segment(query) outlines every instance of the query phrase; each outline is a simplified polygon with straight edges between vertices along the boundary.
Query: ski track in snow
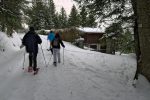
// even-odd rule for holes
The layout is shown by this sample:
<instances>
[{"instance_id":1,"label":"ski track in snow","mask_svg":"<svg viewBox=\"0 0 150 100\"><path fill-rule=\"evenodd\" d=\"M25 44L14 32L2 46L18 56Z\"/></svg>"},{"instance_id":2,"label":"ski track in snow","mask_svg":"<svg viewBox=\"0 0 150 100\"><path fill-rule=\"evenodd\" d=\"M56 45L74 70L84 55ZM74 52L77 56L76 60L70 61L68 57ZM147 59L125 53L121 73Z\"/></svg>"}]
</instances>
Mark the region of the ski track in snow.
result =
<instances>
[{"instance_id":1,"label":"ski track in snow","mask_svg":"<svg viewBox=\"0 0 150 100\"><path fill-rule=\"evenodd\" d=\"M101 53L93 53L95 52L81 50L81 52L70 52L74 49L80 51L80 49L73 46L65 42L66 47L64 52L65 56L64 63L63 65L63 51L61 48L61 63L56 67L52 66L53 59L50 52L46 50L47 48L47 42L45 38L42 44L42 48L44 52L44 55L46 59L46 63L49 67L46 67L43 55L39 45L39 53L37 58L38 62L38 66L40 69L38 74L34 76L33 73L29 73L26 71L28 64L28 54L26 54L25 58L25 70L22 70L23 59L24 49L19 51L15 51L7 60L1 63L0 78L0 100L149 100L150 96L148 95L150 92L144 92L144 89L138 88L134 88L131 86L132 82L132 79L134 75L133 71L129 71L129 68L135 70L134 66L136 65L134 60L126 56L118 57L120 56L109 55ZM150 87L147 87L147 90L150 90ZM143 94L146 93L148 94Z\"/></svg>"}]
</instances>

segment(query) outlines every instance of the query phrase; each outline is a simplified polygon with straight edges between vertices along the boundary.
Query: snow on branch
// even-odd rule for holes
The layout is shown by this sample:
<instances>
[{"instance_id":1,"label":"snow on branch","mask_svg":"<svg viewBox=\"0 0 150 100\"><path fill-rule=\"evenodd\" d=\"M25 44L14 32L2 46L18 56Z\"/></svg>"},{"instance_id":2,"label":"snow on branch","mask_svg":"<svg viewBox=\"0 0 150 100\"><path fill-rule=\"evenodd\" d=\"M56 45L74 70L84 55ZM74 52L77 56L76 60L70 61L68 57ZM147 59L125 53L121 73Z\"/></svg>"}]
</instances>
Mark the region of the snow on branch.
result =
<instances>
[{"instance_id":1,"label":"snow on branch","mask_svg":"<svg viewBox=\"0 0 150 100\"><path fill-rule=\"evenodd\" d=\"M18 17L20 17L17 15L23 15L20 13L15 13L11 11L0 6L0 10L1 8L3 12L4 11L13 16Z\"/></svg>"}]
</instances>

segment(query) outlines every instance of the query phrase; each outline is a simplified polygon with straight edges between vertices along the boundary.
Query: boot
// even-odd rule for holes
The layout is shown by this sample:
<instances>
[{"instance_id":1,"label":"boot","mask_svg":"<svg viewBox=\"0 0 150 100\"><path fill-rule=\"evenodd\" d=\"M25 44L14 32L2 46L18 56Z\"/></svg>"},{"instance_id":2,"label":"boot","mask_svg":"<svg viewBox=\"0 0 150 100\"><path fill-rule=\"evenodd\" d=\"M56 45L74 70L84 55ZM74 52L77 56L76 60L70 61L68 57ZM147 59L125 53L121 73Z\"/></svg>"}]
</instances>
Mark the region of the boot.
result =
<instances>
[{"instance_id":1,"label":"boot","mask_svg":"<svg viewBox=\"0 0 150 100\"><path fill-rule=\"evenodd\" d=\"M55 62L52 63L54 64L52 65L57 66L57 63Z\"/></svg>"},{"instance_id":2,"label":"boot","mask_svg":"<svg viewBox=\"0 0 150 100\"><path fill-rule=\"evenodd\" d=\"M36 68L36 69L33 74L35 75L38 74L39 68Z\"/></svg>"},{"instance_id":3,"label":"boot","mask_svg":"<svg viewBox=\"0 0 150 100\"><path fill-rule=\"evenodd\" d=\"M28 68L28 72L32 72L33 70L33 69L30 65Z\"/></svg>"}]
</instances>

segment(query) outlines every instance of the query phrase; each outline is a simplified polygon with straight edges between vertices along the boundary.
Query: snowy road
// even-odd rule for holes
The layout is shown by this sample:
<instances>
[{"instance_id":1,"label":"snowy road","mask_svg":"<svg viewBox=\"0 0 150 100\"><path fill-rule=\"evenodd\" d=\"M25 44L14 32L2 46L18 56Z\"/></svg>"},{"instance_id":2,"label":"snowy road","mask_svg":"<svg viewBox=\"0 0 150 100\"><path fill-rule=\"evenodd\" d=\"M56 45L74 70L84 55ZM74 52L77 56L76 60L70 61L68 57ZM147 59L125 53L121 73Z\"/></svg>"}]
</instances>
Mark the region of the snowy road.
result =
<instances>
[{"instance_id":1,"label":"snowy road","mask_svg":"<svg viewBox=\"0 0 150 100\"><path fill-rule=\"evenodd\" d=\"M0 100L149 100L150 96L150 86L148 82L141 76L140 81L137 85L137 88L132 87L132 80L134 75L136 63L134 58L129 56L121 56L109 55L80 49L70 44L65 42L66 47L64 51L64 65L63 62L63 56L61 56L62 62L56 68L52 64L52 58L50 61L50 52L46 51L47 45L47 41L43 39L43 43L42 45L44 53L46 59L46 63L50 62L49 63L48 67L45 67L45 63L41 49L39 49L38 60L38 65L40 68L39 74L34 76L32 73L28 73L26 70L22 70L23 59L24 49L17 51L13 52L11 55L4 57L3 61L0 61L0 68L1 66L0 75ZM28 56L26 53L25 66L28 66ZM63 52L61 49L61 55Z\"/></svg>"}]
</instances>

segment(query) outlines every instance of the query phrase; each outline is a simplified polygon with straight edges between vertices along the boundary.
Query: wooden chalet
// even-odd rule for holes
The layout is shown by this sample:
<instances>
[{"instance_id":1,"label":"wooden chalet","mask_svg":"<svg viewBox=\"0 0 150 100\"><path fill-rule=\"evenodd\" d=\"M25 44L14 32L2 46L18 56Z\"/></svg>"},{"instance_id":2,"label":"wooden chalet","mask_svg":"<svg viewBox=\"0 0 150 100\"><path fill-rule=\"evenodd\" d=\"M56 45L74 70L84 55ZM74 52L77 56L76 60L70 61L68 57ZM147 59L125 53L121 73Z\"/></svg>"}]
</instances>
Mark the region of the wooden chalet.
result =
<instances>
[{"instance_id":1,"label":"wooden chalet","mask_svg":"<svg viewBox=\"0 0 150 100\"><path fill-rule=\"evenodd\" d=\"M87 27L83 28L78 28L78 29L80 33L84 39L84 42L85 46L86 46L93 49L93 50L100 51L101 47L101 43L100 45L99 39L103 36L104 33L105 35L104 31L103 31L99 28L92 28Z\"/></svg>"}]
</instances>

